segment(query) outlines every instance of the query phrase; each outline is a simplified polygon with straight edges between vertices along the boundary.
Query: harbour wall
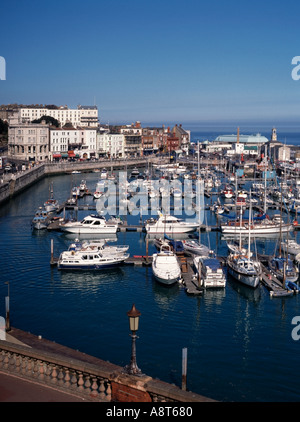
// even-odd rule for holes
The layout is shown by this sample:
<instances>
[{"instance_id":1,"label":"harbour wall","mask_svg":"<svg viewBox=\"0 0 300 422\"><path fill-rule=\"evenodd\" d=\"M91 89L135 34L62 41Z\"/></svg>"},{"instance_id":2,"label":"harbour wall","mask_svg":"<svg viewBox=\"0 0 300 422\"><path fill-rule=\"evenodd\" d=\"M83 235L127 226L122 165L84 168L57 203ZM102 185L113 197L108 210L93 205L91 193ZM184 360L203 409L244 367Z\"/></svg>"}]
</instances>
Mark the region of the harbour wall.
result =
<instances>
[{"instance_id":1,"label":"harbour wall","mask_svg":"<svg viewBox=\"0 0 300 422\"><path fill-rule=\"evenodd\" d=\"M105 160L101 162L81 162L77 163L71 162L47 163L39 164L31 168L21 172L3 175L0 185L0 204L10 200L13 197L29 187L44 177L67 173L72 174L73 171L87 172L103 168L117 170L135 167L136 166L147 165L148 162L156 163L160 159L155 157L148 160L144 159L117 160L111 161Z\"/></svg>"}]
</instances>

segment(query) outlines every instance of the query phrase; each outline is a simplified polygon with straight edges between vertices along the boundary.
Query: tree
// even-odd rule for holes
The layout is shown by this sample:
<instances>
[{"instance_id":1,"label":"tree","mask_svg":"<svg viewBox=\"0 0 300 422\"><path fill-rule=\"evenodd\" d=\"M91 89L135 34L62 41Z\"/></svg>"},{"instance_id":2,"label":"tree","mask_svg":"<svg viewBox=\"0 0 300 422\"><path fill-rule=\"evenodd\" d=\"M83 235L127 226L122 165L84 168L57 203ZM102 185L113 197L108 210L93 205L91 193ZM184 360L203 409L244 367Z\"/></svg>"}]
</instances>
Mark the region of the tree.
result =
<instances>
[{"instance_id":1,"label":"tree","mask_svg":"<svg viewBox=\"0 0 300 422\"><path fill-rule=\"evenodd\" d=\"M48 125L49 123L53 126L59 127L60 125L57 119L54 118L50 116L42 116L41 118L33 120L32 123L42 123L40 122L45 121Z\"/></svg>"},{"instance_id":2,"label":"tree","mask_svg":"<svg viewBox=\"0 0 300 422\"><path fill-rule=\"evenodd\" d=\"M4 120L0 119L0 135L7 135L8 131L8 123L3 121Z\"/></svg>"}]
</instances>

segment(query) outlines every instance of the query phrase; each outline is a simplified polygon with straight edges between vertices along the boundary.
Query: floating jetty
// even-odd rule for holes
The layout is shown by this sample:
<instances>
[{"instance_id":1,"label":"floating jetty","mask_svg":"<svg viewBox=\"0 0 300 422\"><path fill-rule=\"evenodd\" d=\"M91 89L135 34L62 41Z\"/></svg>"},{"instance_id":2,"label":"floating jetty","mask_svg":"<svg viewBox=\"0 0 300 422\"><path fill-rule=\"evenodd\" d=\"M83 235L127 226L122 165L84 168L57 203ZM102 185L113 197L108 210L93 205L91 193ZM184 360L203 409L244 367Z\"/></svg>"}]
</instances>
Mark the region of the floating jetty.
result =
<instances>
[{"instance_id":1,"label":"floating jetty","mask_svg":"<svg viewBox=\"0 0 300 422\"><path fill-rule=\"evenodd\" d=\"M296 290L292 290L286 289L273 273L261 262L262 272L260 278L261 283L269 290L271 298L272 297L280 297L291 296L299 292Z\"/></svg>"}]
</instances>

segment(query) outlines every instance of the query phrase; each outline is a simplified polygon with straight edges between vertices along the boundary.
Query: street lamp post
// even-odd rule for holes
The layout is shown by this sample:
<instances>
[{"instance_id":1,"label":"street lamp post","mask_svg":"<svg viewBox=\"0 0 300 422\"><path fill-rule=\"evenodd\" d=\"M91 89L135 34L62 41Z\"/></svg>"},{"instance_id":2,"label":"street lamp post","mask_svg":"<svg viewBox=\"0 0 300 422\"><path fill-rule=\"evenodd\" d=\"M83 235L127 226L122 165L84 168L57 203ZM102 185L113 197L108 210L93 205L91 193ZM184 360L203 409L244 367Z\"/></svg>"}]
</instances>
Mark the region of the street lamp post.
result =
<instances>
[{"instance_id":1,"label":"street lamp post","mask_svg":"<svg viewBox=\"0 0 300 422\"><path fill-rule=\"evenodd\" d=\"M5 282L6 285L7 283L8 289L8 294L5 298L6 312L6 330L7 332L11 330L10 323L9 305L10 296L9 291L9 282Z\"/></svg>"},{"instance_id":2,"label":"street lamp post","mask_svg":"<svg viewBox=\"0 0 300 422\"><path fill-rule=\"evenodd\" d=\"M132 343L131 360L130 364L125 367L124 370L127 373L131 375L142 375L142 371L138 368L136 360L136 339L138 338L136 334L137 330L138 330L139 320L141 313L136 309L135 304L133 304L131 310L127 312L127 313L129 320L130 329L132 333L131 335L132 339Z\"/></svg>"}]
</instances>

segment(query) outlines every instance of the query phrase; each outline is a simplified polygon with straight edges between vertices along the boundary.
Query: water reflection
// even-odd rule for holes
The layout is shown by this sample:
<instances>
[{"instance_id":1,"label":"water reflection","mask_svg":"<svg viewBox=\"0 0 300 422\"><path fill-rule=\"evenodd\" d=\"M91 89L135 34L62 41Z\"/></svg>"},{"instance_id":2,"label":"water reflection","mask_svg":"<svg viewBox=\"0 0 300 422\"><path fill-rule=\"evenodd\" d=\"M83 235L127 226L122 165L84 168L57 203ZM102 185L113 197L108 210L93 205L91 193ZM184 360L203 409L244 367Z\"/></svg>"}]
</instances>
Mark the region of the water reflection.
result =
<instances>
[{"instance_id":1,"label":"water reflection","mask_svg":"<svg viewBox=\"0 0 300 422\"><path fill-rule=\"evenodd\" d=\"M100 270L99 272L91 271L59 271L59 277L60 281L63 286L69 288L86 291L93 291L98 290L101 286L113 284L121 282L125 274L121 267L117 267L115 268L108 268L104 270Z\"/></svg>"},{"instance_id":2,"label":"water reflection","mask_svg":"<svg viewBox=\"0 0 300 422\"><path fill-rule=\"evenodd\" d=\"M171 305L173 305L175 300L177 299L180 293L181 288L179 284L175 284L170 286L168 286L158 283L155 279L153 275L152 277L152 288L154 296L155 301L161 309L166 310L170 309Z\"/></svg>"},{"instance_id":3,"label":"water reflection","mask_svg":"<svg viewBox=\"0 0 300 422\"><path fill-rule=\"evenodd\" d=\"M115 242L119 239L118 238L115 234L83 234L67 233L63 233L60 237L69 241L74 241L75 239L84 240L101 240L109 242Z\"/></svg>"},{"instance_id":4,"label":"water reflection","mask_svg":"<svg viewBox=\"0 0 300 422\"><path fill-rule=\"evenodd\" d=\"M249 301L254 302L259 302L261 298L262 292L261 290L262 286L260 285L255 289L252 288L248 286L242 284L238 282L229 274L227 274L227 281L231 283L230 284L234 291L235 291L240 295Z\"/></svg>"}]
</instances>

